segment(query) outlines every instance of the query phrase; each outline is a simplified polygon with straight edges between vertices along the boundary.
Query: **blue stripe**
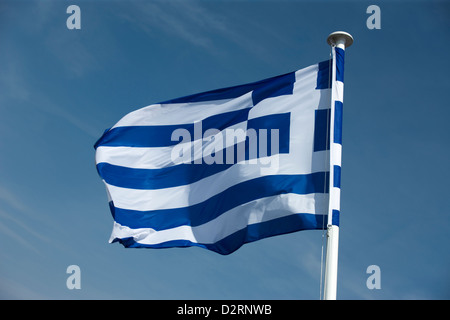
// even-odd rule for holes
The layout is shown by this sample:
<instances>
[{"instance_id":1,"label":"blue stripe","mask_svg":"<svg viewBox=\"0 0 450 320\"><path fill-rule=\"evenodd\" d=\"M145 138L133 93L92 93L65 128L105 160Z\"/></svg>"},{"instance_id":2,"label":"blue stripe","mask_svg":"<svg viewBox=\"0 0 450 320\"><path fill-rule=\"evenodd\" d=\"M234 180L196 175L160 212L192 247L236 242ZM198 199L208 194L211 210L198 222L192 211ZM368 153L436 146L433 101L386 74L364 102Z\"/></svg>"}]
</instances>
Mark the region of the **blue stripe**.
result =
<instances>
[{"instance_id":1,"label":"blue stripe","mask_svg":"<svg viewBox=\"0 0 450 320\"><path fill-rule=\"evenodd\" d=\"M334 143L337 143L342 145L342 132L343 112L343 103L339 101L335 101L335 108L334 129Z\"/></svg>"},{"instance_id":2,"label":"blue stripe","mask_svg":"<svg viewBox=\"0 0 450 320\"><path fill-rule=\"evenodd\" d=\"M339 81L344 82L344 66L345 54L345 50L341 49L342 48L335 47L336 57L336 80Z\"/></svg>"},{"instance_id":3,"label":"blue stripe","mask_svg":"<svg viewBox=\"0 0 450 320\"><path fill-rule=\"evenodd\" d=\"M130 238L119 239L117 238L112 242L119 242L127 248L160 248L183 247L197 246L211 250L223 255L228 255L240 248L243 244L248 243L269 237L305 230L312 230L323 229L323 221L327 221L327 215L320 215L300 213L296 213L288 216L256 224L247 225L247 227L238 231L215 243L211 244L196 243L186 240L177 240L165 242L153 245L148 245L139 243Z\"/></svg>"},{"instance_id":4,"label":"blue stripe","mask_svg":"<svg viewBox=\"0 0 450 320\"><path fill-rule=\"evenodd\" d=\"M188 124L166 125L144 126L133 126L117 127L105 132L101 138L96 143L94 148L101 146L117 146L140 147L159 147L172 146L177 144L181 141L171 141L172 133L177 129L184 129L189 131L192 140L198 137L194 137L194 123ZM215 129L222 130L233 125L244 121L248 119L248 114L251 108L238 110L214 115L204 119L201 121L202 129L202 136L205 131L209 129Z\"/></svg>"},{"instance_id":5,"label":"blue stripe","mask_svg":"<svg viewBox=\"0 0 450 320\"><path fill-rule=\"evenodd\" d=\"M146 211L137 211L118 208L114 208L114 217L116 221L122 225L132 228L152 228L156 230L162 230L184 225L197 226L205 223L219 216L223 213L233 208L257 199L277 195L291 193L297 194L328 193L328 172L319 172L315 173L302 175L284 175L264 176L237 184L218 194L200 203L188 207L169 209Z\"/></svg>"},{"instance_id":6,"label":"blue stripe","mask_svg":"<svg viewBox=\"0 0 450 320\"><path fill-rule=\"evenodd\" d=\"M341 211L333 209L332 212L332 225L334 225L339 226L340 212Z\"/></svg>"},{"instance_id":7,"label":"blue stripe","mask_svg":"<svg viewBox=\"0 0 450 320\"><path fill-rule=\"evenodd\" d=\"M340 188L341 186L341 167L337 165L334 165L333 168L333 187Z\"/></svg>"},{"instance_id":8,"label":"blue stripe","mask_svg":"<svg viewBox=\"0 0 450 320\"><path fill-rule=\"evenodd\" d=\"M319 63L319 68L317 76L317 82L315 90L316 89L326 89L331 88L330 73L331 68L330 67L332 60L328 60Z\"/></svg>"},{"instance_id":9,"label":"blue stripe","mask_svg":"<svg viewBox=\"0 0 450 320\"><path fill-rule=\"evenodd\" d=\"M314 138L314 152L319 151L329 150L330 148L329 134L326 134L330 131L326 129L329 127L330 111L332 109L320 109L315 111L315 115Z\"/></svg>"},{"instance_id":10,"label":"blue stripe","mask_svg":"<svg viewBox=\"0 0 450 320\"><path fill-rule=\"evenodd\" d=\"M260 117L248 120L247 129L254 129L258 133L258 137L260 137L260 130L267 129L267 141L268 155L275 154L271 152L271 129L278 129L279 135L279 153L289 153L290 133L290 113L281 113L279 114L274 114ZM246 150L248 150L248 146L246 146ZM258 147L259 149L259 142Z\"/></svg>"},{"instance_id":11,"label":"blue stripe","mask_svg":"<svg viewBox=\"0 0 450 320\"><path fill-rule=\"evenodd\" d=\"M116 210L112 201L109 201L109 205L110 211L114 220L115 220L115 210Z\"/></svg>"},{"instance_id":12,"label":"blue stripe","mask_svg":"<svg viewBox=\"0 0 450 320\"><path fill-rule=\"evenodd\" d=\"M293 72L288 74L262 81L261 85L254 89L252 95L253 105L255 105L261 101L268 98L280 96L285 95L291 95L293 92L293 88L295 80L295 72Z\"/></svg>"},{"instance_id":13,"label":"blue stripe","mask_svg":"<svg viewBox=\"0 0 450 320\"><path fill-rule=\"evenodd\" d=\"M291 72L286 74L247 84L214 90L195 94L162 102L161 104L183 103L200 102L206 101L237 98L249 92L254 91L252 94L253 105L255 105L262 100L270 97L274 97L288 94L292 94L293 84L295 81L295 72Z\"/></svg>"},{"instance_id":14,"label":"blue stripe","mask_svg":"<svg viewBox=\"0 0 450 320\"><path fill-rule=\"evenodd\" d=\"M167 167L159 169L138 169L112 165L108 163L99 163L97 166L98 173L108 184L124 188L147 190L151 190L187 185L230 168L234 164L215 164L211 165L205 164L181 164L174 166Z\"/></svg>"}]
</instances>

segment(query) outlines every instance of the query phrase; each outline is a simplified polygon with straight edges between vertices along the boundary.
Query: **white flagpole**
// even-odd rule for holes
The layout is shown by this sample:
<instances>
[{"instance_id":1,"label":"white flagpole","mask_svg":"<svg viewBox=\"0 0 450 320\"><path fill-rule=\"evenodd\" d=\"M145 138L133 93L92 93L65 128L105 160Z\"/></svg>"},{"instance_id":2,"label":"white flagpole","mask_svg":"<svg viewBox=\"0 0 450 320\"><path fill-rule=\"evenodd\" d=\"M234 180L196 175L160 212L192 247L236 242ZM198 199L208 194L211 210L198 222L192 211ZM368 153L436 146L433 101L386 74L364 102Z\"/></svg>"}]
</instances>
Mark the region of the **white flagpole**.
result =
<instances>
[{"instance_id":1,"label":"white flagpole","mask_svg":"<svg viewBox=\"0 0 450 320\"><path fill-rule=\"evenodd\" d=\"M350 46L353 42L353 38L349 33L338 31L329 35L327 39L328 44L332 46L333 58L331 100L330 135L330 169L329 182L330 188L329 192L330 200L330 204L328 213L327 238L327 245L324 290L324 296L325 300L336 300L337 288L338 249L339 237L339 226L333 224L332 217L334 211L339 209L340 188L334 188L334 165L338 164L340 167L341 161L341 151L337 152L333 149L334 140L331 139L334 135L335 102L339 96L342 103L343 91L343 86L336 86L336 62L335 47L345 50L345 48Z\"/></svg>"}]
</instances>

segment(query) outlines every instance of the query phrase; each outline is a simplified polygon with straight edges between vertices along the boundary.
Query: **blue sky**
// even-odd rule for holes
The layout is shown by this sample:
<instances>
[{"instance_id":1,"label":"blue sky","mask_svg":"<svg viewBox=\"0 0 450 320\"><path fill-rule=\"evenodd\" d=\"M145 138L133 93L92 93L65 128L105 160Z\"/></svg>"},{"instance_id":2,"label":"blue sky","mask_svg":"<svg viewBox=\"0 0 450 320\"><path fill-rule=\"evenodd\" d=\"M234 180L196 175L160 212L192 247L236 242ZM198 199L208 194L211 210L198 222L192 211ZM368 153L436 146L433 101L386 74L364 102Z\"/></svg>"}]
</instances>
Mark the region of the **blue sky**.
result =
<instances>
[{"instance_id":1,"label":"blue sky","mask_svg":"<svg viewBox=\"0 0 450 320\"><path fill-rule=\"evenodd\" d=\"M442 1L45 1L3 1L0 5L0 252L0 299L319 299L321 231L305 231L249 243L227 257L199 248L153 250L125 249L120 244L107 244L113 223L104 187L96 172L93 145L103 132L127 113L150 104L198 92L255 81L299 69L329 58L328 33L343 29L354 36L356 42L346 52L340 247L339 252L338 299L450 299L450 256L447 248L450 240L449 170L450 144L448 92L450 88L448 53L450 49L450 3ZM66 7L76 3L81 9L81 30L68 30ZM381 8L381 30L368 30L366 9L372 3ZM81 268L81 290L68 290L66 268L74 264ZM381 271L381 290L368 290L366 268L377 264Z\"/></svg>"}]
</instances>

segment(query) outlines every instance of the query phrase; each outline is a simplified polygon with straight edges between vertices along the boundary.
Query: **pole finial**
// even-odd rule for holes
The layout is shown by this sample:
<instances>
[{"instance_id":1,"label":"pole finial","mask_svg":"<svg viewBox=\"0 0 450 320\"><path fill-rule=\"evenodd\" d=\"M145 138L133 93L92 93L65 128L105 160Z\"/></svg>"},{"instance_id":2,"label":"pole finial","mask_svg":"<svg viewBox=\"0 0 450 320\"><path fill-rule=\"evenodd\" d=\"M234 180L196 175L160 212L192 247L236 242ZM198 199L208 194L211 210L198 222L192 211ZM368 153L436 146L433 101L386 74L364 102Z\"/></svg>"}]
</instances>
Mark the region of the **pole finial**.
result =
<instances>
[{"instance_id":1,"label":"pole finial","mask_svg":"<svg viewBox=\"0 0 450 320\"><path fill-rule=\"evenodd\" d=\"M342 31L338 31L331 33L327 38L327 43L331 46L335 45L333 46L343 45L345 49L345 47L350 47L353 43L354 39L353 38L349 33Z\"/></svg>"}]
</instances>

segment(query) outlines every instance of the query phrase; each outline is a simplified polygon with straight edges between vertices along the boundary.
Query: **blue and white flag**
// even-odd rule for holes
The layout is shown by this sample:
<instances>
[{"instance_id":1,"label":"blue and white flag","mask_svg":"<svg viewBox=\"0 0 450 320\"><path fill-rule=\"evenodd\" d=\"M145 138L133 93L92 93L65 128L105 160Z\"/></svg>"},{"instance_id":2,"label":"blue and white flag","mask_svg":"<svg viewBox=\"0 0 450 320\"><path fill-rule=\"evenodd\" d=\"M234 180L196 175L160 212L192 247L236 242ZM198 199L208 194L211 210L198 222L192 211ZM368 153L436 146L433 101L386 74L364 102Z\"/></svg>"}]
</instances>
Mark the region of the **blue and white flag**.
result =
<instances>
[{"instance_id":1,"label":"blue and white flag","mask_svg":"<svg viewBox=\"0 0 450 320\"><path fill-rule=\"evenodd\" d=\"M201 93L148 106L127 114L95 143L97 169L106 186L114 224L110 242L120 242L126 247L160 248L198 246L228 255L246 243L272 236L303 230L322 229L331 223L337 223L338 203L330 210L330 167L335 187L340 178L334 169L340 162L330 166L330 146L335 145L341 129L342 107L336 113L331 102L333 80L331 76L336 58L287 74L248 84ZM330 120L340 122L330 128Z\"/></svg>"}]
</instances>

